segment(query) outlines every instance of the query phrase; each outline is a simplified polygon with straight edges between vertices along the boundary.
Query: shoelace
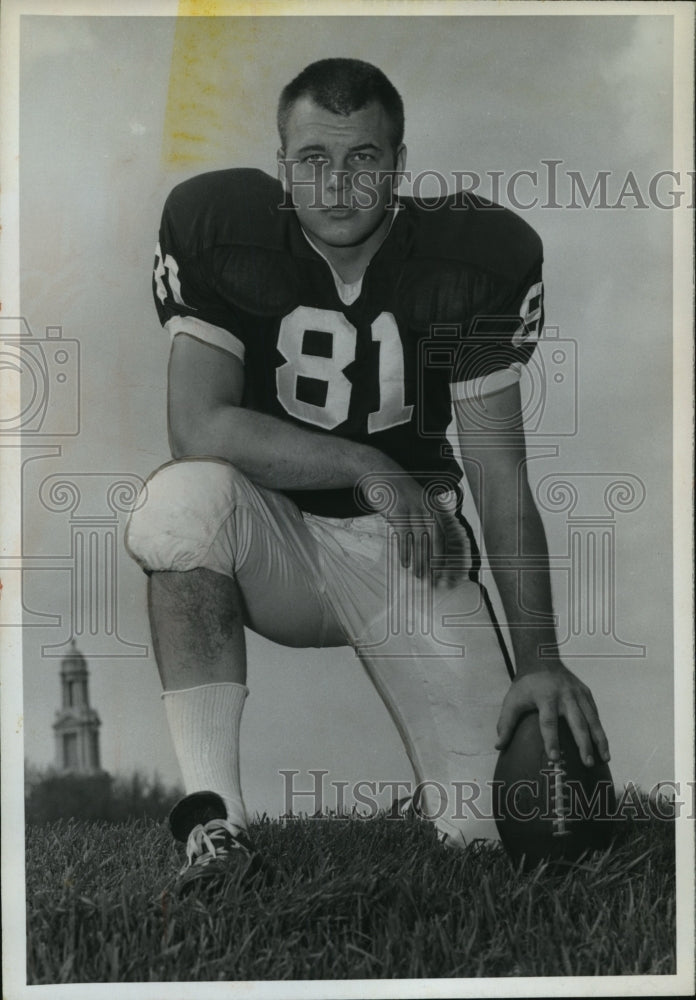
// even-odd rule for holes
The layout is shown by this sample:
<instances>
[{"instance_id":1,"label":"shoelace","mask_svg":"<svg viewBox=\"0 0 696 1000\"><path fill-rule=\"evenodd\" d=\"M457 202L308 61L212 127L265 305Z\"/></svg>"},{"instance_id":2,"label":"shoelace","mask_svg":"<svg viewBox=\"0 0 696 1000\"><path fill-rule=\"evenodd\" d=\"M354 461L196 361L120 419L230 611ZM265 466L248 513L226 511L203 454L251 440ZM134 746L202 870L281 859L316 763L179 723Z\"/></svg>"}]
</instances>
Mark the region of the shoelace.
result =
<instances>
[{"instance_id":1,"label":"shoelace","mask_svg":"<svg viewBox=\"0 0 696 1000\"><path fill-rule=\"evenodd\" d=\"M229 852L227 848L227 833L232 837L232 845L243 850L242 845L238 845L237 836L237 829L230 824L226 819L215 819L210 821L204 826L200 824L192 829L187 840L186 850L187 862L184 871L193 866L205 866L217 858L226 856Z\"/></svg>"}]
</instances>

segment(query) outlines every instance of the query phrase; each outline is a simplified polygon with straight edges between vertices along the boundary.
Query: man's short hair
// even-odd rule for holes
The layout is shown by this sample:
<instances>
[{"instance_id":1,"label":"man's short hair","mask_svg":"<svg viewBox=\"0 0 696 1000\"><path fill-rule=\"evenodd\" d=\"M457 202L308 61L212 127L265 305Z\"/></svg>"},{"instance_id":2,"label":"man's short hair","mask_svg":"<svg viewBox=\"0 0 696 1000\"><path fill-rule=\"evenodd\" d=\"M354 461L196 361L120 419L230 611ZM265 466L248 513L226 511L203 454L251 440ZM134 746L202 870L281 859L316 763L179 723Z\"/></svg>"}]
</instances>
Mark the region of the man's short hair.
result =
<instances>
[{"instance_id":1,"label":"man's short hair","mask_svg":"<svg viewBox=\"0 0 696 1000\"><path fill-rule=\"evenodd\" d=\"M277 114L277 124L282 146L286 145L288 120L293 106L297 100L303 97L309 97L318 105L334 114L346 116L365 107L373 101L381 104L389 118L390 126L390 139L394 152L402 144L404 132L404 111L401 96L383 72L375 66L361 60L346 58L330 58L318 61L309 65L283 89L280 96Z\"/></svg>"}]
</instances>

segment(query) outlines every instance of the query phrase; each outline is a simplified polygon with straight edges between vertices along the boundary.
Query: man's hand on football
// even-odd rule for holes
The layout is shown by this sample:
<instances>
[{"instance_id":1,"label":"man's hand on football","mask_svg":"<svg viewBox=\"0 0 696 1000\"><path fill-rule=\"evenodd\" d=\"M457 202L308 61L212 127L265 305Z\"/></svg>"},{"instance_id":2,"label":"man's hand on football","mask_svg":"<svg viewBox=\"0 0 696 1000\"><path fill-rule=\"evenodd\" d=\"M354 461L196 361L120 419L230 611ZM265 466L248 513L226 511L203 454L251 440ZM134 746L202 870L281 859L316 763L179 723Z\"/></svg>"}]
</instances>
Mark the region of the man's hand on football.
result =
<instances>
[{"instance_id":1,"label":"man's hand on football","mask_svg":"<svg viewBox=\"0 0 696 1000\"><path fill-rule=\"evenodd\" d=\"M498 734L497 749L503 749L511 739L520 717L527 711L538 710L539 722L546 753L550 760L557 760L560 755L558 732L558 718L562 715L566 719L578 747L582 759L586 766L592 766L595 762L595 749L602 761L610 760L608 741L600 720L596 704L589 688L561 663L554 660L553 664L516 676L503 702L497 726Z\"/></svg>"}]
</instances>

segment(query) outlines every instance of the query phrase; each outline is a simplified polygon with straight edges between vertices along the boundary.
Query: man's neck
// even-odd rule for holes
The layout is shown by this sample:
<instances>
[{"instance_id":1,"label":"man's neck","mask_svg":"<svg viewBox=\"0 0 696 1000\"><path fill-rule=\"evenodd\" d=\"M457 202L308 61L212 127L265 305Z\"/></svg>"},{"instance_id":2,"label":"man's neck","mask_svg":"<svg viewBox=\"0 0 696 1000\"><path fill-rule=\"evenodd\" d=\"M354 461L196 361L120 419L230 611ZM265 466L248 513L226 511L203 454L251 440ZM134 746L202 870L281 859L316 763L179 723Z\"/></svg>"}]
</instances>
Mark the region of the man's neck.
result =
<instances>
[{"instance_id":1,"label":"man's neck","mask_svg":"<svg viewBox=\"0 0 696 1000\"><path fill-rule=\"evenodd\" d=\"M307 235L309 240L327 259L343 281L348 284L358 281L363 275L368 265L386 237L392 225L394 212L389 211L377 229L363 242L355 246L334 246L327 244L316 237Z\"/></svg>"}]
</instances>

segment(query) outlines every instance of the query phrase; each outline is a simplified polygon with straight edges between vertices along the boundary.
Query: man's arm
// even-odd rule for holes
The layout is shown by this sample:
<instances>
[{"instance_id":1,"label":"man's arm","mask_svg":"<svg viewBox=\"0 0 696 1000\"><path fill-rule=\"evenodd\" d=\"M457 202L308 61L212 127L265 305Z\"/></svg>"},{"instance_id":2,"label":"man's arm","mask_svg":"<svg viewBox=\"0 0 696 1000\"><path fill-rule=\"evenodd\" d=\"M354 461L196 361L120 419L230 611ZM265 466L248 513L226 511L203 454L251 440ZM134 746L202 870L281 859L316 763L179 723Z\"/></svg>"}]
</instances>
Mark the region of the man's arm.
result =
<instances>
[{"instance_id":1,"label":"man's arm","mask_svg":"<svg viewBox=\"0 0 696 1000\"><path fill-rule=\"evenodd\" d=\"M169 395L168 402L170 445L174 458L208 455L229 461L259 486L275 489L292 489L351 488L366 472L373 471L380 453L370 447L301 427L266 414L243 408L244 366L234 355L203 343L185 334L175 336L169 363Z\"/></svg>"},{"instance_id":2,"label":"man's arm","mask_svg":"<svg viewBox=\"0 0 696 1000\"><path fill-rule=\"evenodd\" d=\"M593 741L603 760L609 760L608 744L591 691L561 663L556 648L547 544L543 524L527 481L526 450L518 384L473 401L460 400L455 403L456 421L465 470L480 517L487 552L509 625L516 662L516 677L504 701L498 722L499 748L507 744L522 713L538 708L541 731L550 760L559 757L558 716L566 717L585 763L593 762Z\"/></svg>"},{"instance_id":3,"label":"man's arm","mask_svg":"<svg viewBox=\"0 0 696 1000\"><path fill-rule=\"evenodd\" d=\"M384 474L398 491L394 527L401 537L401 557L404 566L412 564L418 576L427 570L420 546L411 545L410 538L420 536L424 514L422 488L399 465L375 448L337 436L306 429L288 421L243 407L244 366L236 356L182 333L174 338L169 365L169 386L168 409L170 446L173 457L214 456L232 463L258 486L282 490L354 488L366 474ZM433 555L442 555L445 546L444 531L438 530L433 542Z\"/></svg>"}]
</instances>

